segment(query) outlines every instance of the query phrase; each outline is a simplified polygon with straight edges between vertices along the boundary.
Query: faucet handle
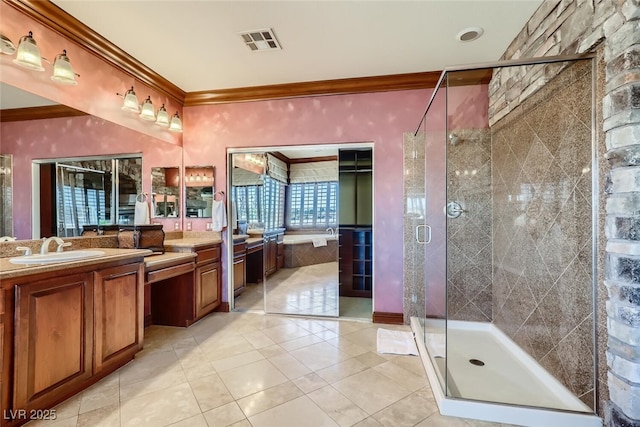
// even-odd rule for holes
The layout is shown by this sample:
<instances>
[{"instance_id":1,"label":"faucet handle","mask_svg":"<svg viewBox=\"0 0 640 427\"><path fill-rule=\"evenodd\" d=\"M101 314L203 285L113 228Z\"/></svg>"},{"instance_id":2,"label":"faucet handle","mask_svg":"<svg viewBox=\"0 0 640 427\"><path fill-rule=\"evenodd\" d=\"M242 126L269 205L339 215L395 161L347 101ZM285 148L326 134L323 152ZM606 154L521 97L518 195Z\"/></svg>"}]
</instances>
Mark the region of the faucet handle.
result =
<instances>
[{"instance_id":1,"label":"faucet handle","mask_svg":"<svg viewBox=\"0 0 640 427\"><path fill-rule=\"evenodd\" d=\"M72 243L70 242L63 242L65 243L58 244L57 251L58 252L63 252L63 248L72 246Z\"/></svg>"},{"instance_id":2,"label":"faucet handle","mask_svg":"<svg viewBox=\"0 0 640 427\"><path fill-rule=\"evenodd\" d=\"M24 251L23 256L28 256L32 255L32 251L30 247L18 246L20 247L16 247L16 250L19 251Z\"/></svg>"}]
</instances>

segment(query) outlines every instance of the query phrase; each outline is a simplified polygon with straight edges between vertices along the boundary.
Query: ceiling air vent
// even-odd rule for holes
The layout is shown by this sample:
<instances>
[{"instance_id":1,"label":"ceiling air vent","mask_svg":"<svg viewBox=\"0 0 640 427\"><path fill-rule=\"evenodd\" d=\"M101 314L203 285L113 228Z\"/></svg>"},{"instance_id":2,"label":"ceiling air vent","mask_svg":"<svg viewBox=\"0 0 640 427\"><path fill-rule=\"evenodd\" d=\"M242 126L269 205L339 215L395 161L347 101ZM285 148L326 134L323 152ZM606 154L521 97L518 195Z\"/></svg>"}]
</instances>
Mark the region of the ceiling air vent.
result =
<instances>
[{"instance_id":1,"label":"ceiling air vent","mask_svg":"<svg viewBox=\"0 0 640 427\"><path fill-rule=\"evenodd\" d=\"M265 29L261 30L254 30L241 32L240 35L248 48L253 51L281 50L281 47L275 36L272 29Z\"/></svg>"}]
</instances>

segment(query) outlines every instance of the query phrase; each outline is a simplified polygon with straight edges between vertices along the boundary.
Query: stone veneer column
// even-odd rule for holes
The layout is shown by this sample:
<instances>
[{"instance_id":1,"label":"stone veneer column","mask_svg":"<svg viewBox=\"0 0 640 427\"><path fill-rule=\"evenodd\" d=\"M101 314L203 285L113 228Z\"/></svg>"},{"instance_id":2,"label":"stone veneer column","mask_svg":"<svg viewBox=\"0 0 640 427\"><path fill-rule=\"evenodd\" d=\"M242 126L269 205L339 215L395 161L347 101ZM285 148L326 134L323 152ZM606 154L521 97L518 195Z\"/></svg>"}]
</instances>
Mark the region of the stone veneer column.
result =
<instances>
[{"instance_id":1,"label":"stone veneer column","mask_svg":"<svg viewBox=\"0 0 640 427\"><path fill-rule=\"evenodd\" d=\"M604 416L606 425L614 427L640 427L640 0L545 0L506 50L502 59L513 59L590 52L603 45L606 70L605 96L595 98L598 105L602 104L602 121L596 123L596 133L606 132L606 149L599 137L597 151L601 153L606 150L607 164L600 158L601 178L599 193L606 202L606 225L599 228L599 237L605 227L606 239L599 239L599 266L602 266L603 249L606 245L604 274L599 274L597 309L598 317L598 357L602 360L605 346L608 369L599 363L599 415ZM526 79L524 88L518 88L519 98L513 99L501 86L509 84L511 76L505 75L500 81L494 80L490 94L490 123L494 123L514 108L529 94L541 87L554 73L550 66L546 75ZM605 314L603 284L608 294ZM606 316L606 330L601 320Z\"/></svg>"},{"instance_id":2,"label":"stone veneer column","mask_svg":"<svg viewBox=\"0 0 640 427\"><path fill-rule=\"evenodd\" d=\"M637 1L627 1L620 10L627 21L609 37L605 46L606 76L605 96L603 103L604 129L606 133L606 157L610 165L610 169L606 184L606 251L605 284L608 290L607 315L608 343L607 356L610 405L607 423L612 426L640 426L640 8Z\"/></svg>"}]
</instances>

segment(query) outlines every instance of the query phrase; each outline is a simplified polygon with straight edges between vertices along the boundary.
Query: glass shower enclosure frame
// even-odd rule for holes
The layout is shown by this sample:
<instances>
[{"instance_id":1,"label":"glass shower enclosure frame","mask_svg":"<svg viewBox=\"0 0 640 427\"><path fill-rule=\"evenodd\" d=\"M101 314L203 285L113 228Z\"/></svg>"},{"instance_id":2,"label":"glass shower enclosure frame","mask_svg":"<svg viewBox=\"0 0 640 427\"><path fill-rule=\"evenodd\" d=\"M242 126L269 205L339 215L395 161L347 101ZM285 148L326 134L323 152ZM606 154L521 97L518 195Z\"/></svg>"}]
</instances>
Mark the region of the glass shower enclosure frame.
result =
<instances>
[{"instance_id":1,"label":"glass shower enclosure frame","mask_svg":"<svg viewBox=\"0 0 640 427\"><path fill-rule=\"evenodd\" d=\"M595 130L595 59L591 54L505 61L444 69L413 138L424 143L425 223L415 228L415 240L424 250L424 305L410 322L441 414L521 425L598 426L603 422L595 415L597 382L596 309L598 184Z\"/></svg>"}]
</instances>

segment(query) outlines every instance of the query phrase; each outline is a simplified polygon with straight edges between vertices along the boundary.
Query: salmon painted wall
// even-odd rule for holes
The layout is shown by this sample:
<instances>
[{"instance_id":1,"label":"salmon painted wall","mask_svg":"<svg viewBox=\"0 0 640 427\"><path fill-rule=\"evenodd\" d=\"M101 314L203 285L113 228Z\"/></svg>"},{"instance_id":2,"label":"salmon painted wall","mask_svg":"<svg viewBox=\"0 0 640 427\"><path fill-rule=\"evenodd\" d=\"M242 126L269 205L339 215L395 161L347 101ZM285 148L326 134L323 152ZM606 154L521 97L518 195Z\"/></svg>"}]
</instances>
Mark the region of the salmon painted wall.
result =
<instances>
[{"instance_id":1,"label":"salmon painted wall","mask_svg":"<svg viewBox=\"0 0 640 427\"><path fill-rule=\"evenodd\" d=\"M143 179L143 189L149 192L151 184L151 167L161 166L165 167L182 165L182 147L149 136L92 116L25 121L21 122L5 122L0 124L1 154L13 154L13 209L14 235L20 239L31 239L32 198L31 177L31 167L33 159L45 159L86 156L95 156L119 154L142 153ZM173 230L172 226L165 225L165 230Z\"/></svg>"},{"instance_id":2,"label":"salmon painted wall","mask_svg":"<svg viewBox=\"0 0 640 427\"><path fill-rule=\"evenodd\" d=\"M44 72L27 70L12 63L15 55L0 55L0 81L56 102L110 121L170 143L181 145L182 141L181 134L170 132L166 129L138 118L136 114L121 111L122 99L115 94L122 93L133 86L140 102L150 95L156 110L164 103L171 114L177 111L182 115L182 105L145 85L135 78L113 67L103 60L57 33L40 24L3 2L0 2L0 27L3 35L7 37L17 46L20 38L31 31L43 57L52 60L65 49L75 72L79 74L77 86L58 85L51 80L52 66L43 61Z\"/></svg>"},{"instance_id":3,"label":"salmon painted wall","mask_svg":"<svg viewBox=\"0 0 640 427\"><path fill-rule=\"evenodd\" d=\"M216 168L216 190L224 189L226 185L226 148L284 146L368 142L374 143L374 312L402 313L403 277L402 263L403 243L403 133L415 131L432 90L414 90L363 94L324 96L194 107L184 107L184 166L212 163ZM468 119L469 125L486 126L486 115ZM482 92L482 87L472 86L464 90ZM194 228L203 230L204 224L194 222ZM460 103L458 96L452 95L452 104ZM225 287L223 299L227 300Z\"/></svg>"}]
</instances>

